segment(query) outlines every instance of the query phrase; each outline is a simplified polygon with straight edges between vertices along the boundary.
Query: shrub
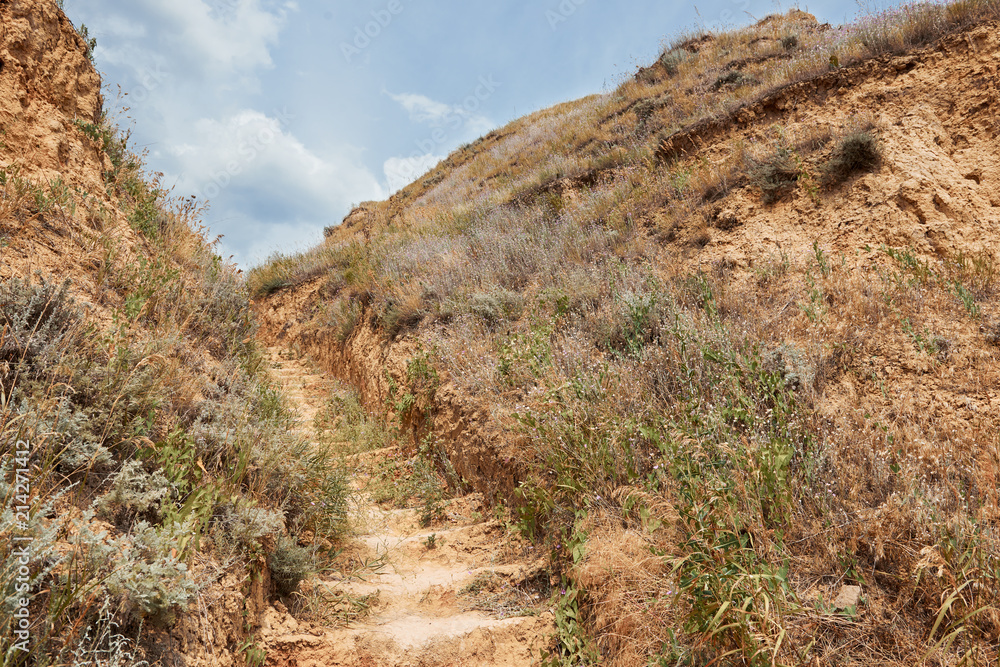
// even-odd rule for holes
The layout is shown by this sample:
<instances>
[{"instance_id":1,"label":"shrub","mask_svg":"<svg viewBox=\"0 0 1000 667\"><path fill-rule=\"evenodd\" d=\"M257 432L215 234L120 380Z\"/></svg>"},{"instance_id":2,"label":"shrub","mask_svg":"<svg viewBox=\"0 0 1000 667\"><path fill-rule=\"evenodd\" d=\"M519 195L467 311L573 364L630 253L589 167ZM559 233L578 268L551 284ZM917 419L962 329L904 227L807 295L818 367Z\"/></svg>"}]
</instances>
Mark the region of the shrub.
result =
<instances>
[{"instance_id":1,"label":"shrub","mask_svg":"<svg viewBox=\"0 0 1000 667\"><path fill-rule=\"evenodd\" d=\"M831 185L843 182L854 173L873 170L881 158L881 150L877 139L871 131L865 130L858 130L850 133L843 137L837 144L830 159L823 168L824 180Z\"/></svg>"},{"instance_id":2,"label":"shrub","mask_svg":"<svg viewBox=\"0 0 1000 667\"><path fill-rule=\"evenodd\" d=\"M480 292L474 293L469 299L469 309L471 313L481 318L491 325L495 325L507 320L513 320L520 316L524 303L524 299L520 294L501 288L486 293Z\"/></svg>"},{"instance_id":3,"label":"shrub","mask_svg":"<svg viewBox=\"0 0 1000 667\"><path fill-rule=\"evenodd\" d=\"M655 116L658 111L670 104L671 100L668 94L659 97L643 99L636 103L633 109L638 121L636 127L636 134L641 136L659 129Z\"/></svg>"},{"instance_id":4,"label":"shrub","mask_svg":"<svg viewBox=\"0 0 1000 667\"><path fill-rule=\"evenodd\" d=\"M394 339L403 333L413 330L422 322L427 313L421 300L413 298L401 299L390 296L385 302L377 319L378 323L383 329L390 339Z\"/></svg>"},{"instance_id":5,"label":"shrub","mask_svg":"<svg viewBox=\"0 0 1000 667\"><path fill-rule=\"evenodd\" d=\"M331 438L342 453L351 453L376 450L389 446L391 441L384 418L376 414L369 414L362 404L357 393L353 391L342 393L336 393L330 398L325 410L316 417L316 431L322 431L330 425L334 426Z\"/></svg>"},{"instance_id":6,"label":"shrub","mask_svg":"<svg viewBox=\"0 0 1000 667\"><path fill-rule=\"evenodd\" d=\"M762 354L761 362L764 370L782 378L786 387L793 389L807 389L812 387L816 376L816 367L805 356L802 352L792 345L783 343L775 348Z\"/></svg>"},{"instance_id":7,"label":"shrub","mask_svg":"<svg viewBox=\"0 0 1000 667\"><path fill-rule=\"evenodd\" d=\"M133 460L126 463L116 476L111 486L111 490L97 501L96 506L104 515L114 518L130 515L144 515L149 514L151 519L157 519L161 516L162 502L173 494L173 487L159 469L152 474L145 470L139 461Z\"/></svg>"},{"instance_id":8,"label":"shrub","mask_svg":"<svg viewBox=\"0 0 1000 667\"><path fill-rule=\"evenodd\" d=\"M241 553L261 553L264 539L282 534L285 529L285 518L281 511L254 506L242 501L221 509L216 515L212 533L213 542L218 552L226 558L237 556Z\"/></svg>"},{"instance_id":9,"label":"shrub","mask_svg":"<svg viewBox=\"0 0 1000 667\"><path fill-rule=\"evenodd\" d=\"M446 495L443 487L441 478L432 459L435 453L431 449L426 449L414 460L413 469L413 474L410 481L410 491L412 495L419 503L420 516L419 520L422 527L430 526L434 522L445 518Z\"/></svg>"},{"instance_id":10,"label":"shrub","mask_svg":"<svg viewBox=\"0 0 1000 667\"><path fill-rule=\"evenodd\" d=\"M255 293L259 296L267 296L290 286L294 283L287 278L280 276L270 276L261 282Z\"/></svg>"},{"instance_id":11,"label":"shrub","mask_svg":"<svg viewBox=\"0 0 1000 667\"><path fill-rule=\"evenodd\" d=\"M781 148L770 156L761 160L754 161L750 167L748 175L750 183L761 191L763 201L769 204L777 201L790 192L797 182L800 174L800 170L793 152L786 148Z\"/></svg>"},{"instance_id":12,"label":"shrub","mask_svg":"<svg viewBox=\"0 0 1000 667\"><path fill-rule=\"evenodd\" d=\"M293 529L312 531L334 541L342 538L347 529L349 484L346 470L339 459L330 452L313 447L308 452L302 452L298 458L301 462L302 470L296 471L304 480L300 489L293 495L289 512Z\"/></svg>"},{"instance_id":13,"label":"shrub","mask_svg":"<svg viewBox=\"0 0 1000 667\"><path fill-rule=\"evenodd\" d=\"M361 318L363 311L361 304L354 300L350 300L342 299L337 302L330 314L331 325L336 332L335 336L338 342L345 342L352 334Z\"/></svg>"},{"instance_id":14,"label":"shrub","mask_svg":"<svg viewBox=\"0 0 1000 667\"><path fill-rule=\"evenodd\" d=\"M642 294L629 294L619 297L619 308L606 336L605 348L624 356L639 358L645 347L656 340L660 334L661 324L661 310L655 293L646 293Z\"/></svg>"},{"instance_id":15,"label":"shrub","mask_svg":"<svg viewBox=\"0 0 1000 667\"><path fill-rule=\"evenodd\" d=\"M192 526L188 523L157 527L141 521L133 529L131 540L124 538L105 543L106 534L93 534L87 523L92 516L89 512L76 525L78 533L75 539L88 553L98 570L106 569L111 563L111 571L106 580L107 591L121 600L126 611L138 622L148 619L158 625L169 626L175 620L177 611L187 607L198 591L198 586L191 578L186 564L180 560L176 546L181 536L191 531Z\"/></svg>"},{"instance_id":16,"label":"shrub","mask_svg":"<svg viewBox=\"0 0 1000 667\"><path fill-rule=\"evenodd\" d=\"M674 48L663 53L658 61L664 68L671 77L678 73L680 65L688 60L692 54L687 50L683 48Z\"/></svg>"},{"instance_id":17,"label":"shrub","mask_svg":"<svg viewBox=\"0 0 1000 667\"><path fill-rule=\"evenodd\" d=\"M84 53L87 59L93 61L94 55L94 51L97 45L97 39L90 37L88 28L85 24L81 24L77 32L81 39L84 45Z\"/></svg>"},{"instance_id":18,"label":"shrub","mask_svg":"<svg viewBox=\"0 0 1000 667\"><path fill-rule=\"evenodd\" d=\"M57 356L70 330L80 319L80 312L68 295L68 281L58 285L45 281L36 285L14 278L0 285L0 359L0 364L5 363L31 366L34 362Z\"/></svg>"},{"instance_id":19,"label":"shrub","mask_svg":"<svg viewBox=\"0 0 1000 667\"><path fill-rule=\"evenodd\" d=\"M110 607L110 599L105 597L103 605L97 616L85 629L72 652L72 667L149 667L147 660L140 660L141 650L136 646L137 640L122 634L123 630ZM141 625L140 632L136 633L141 638Z\"/></svg>"},{"instance_id":20,"label":"shrub","mask_svg":"<svg viewBox=\"0 0 1000 667\"><path fill-rule=\"evenodd\" d=\"M798 36L794 34L783 36L780 41L782 48L788 51L795 49L799 45L799 40Z\"/></svg>"},{"instance_id":21,"label":"shrub","mask_svg":"<svg viewBox=\"0 0 1000 667\"><path fill-rule=\"evenodd\" d=\"M295 591L301 581L313 572L313 563L312 556L309 550L298 545L294 539L282 533L277 539L273 550L268 558L268 566L277 591L281 596L286 596Z\"/></svg>"},{"instance_id":22,"label":"shrub","mask_svg":"<svg viewBox=\"0 0 1000 667\"><path fill-rule=\"evenodd\" d=\"M714 92L726 87L733 88L749 85L755 85L759 82L755 78L744 73L738 70L733 70L719 76L711 87Z\"/></svg>"}]
</instances>

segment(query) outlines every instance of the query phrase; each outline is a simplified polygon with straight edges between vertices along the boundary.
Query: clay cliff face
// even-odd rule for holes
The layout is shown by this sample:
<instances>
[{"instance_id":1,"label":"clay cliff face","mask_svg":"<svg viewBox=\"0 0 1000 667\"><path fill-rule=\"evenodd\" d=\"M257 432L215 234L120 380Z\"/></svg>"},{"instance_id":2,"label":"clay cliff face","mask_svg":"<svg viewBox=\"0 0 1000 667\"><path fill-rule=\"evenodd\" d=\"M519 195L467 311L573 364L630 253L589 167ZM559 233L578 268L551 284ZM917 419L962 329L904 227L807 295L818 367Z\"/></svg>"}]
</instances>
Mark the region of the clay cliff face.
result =
<instances>
[{"instance_id":1,"label":"clay cliff face","mask_svg":"<svg viewBox=\"0 0 1000 667\"><path fill-rule=\"evenodd\" d=\"M72 291L79 300L100 306L101 276L106 269L107 249L101 239L103 234L121 241L118 252L132 257L146 242L129 225L126 214L106 177L113 167L104 147L106 128L100 77L87 53L88 47L60 8L50 0L11 0L0 4L0 175L3 192L0 196L0 279L50 273L73 279Z\"/></svg>"},{"instance_id":2,"label":"clay cliff face","mask_svg":"<svg viewBox=\"0 0 1000 667\"><path fill-rule=\"evenodd\" d=\"M0 3L0 168L17 163L26 177L46 181L61 177L66 181L82 185L100 184L101 161L95 150L73 127L74 120L97 124L102 112L101 80L86 54L86 46L64 14L52 2L19 0Z\"/></svg>"}]
</instances>

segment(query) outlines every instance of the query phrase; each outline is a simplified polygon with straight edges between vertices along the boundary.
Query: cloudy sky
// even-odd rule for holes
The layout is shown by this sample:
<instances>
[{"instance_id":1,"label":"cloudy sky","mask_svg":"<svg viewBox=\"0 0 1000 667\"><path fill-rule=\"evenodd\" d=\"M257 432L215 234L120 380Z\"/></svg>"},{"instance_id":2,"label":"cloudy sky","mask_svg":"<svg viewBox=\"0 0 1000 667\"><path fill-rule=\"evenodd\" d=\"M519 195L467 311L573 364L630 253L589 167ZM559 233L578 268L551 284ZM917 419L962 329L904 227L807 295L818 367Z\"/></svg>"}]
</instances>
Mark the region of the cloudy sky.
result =
<instances>
[{"instance_id":1,"label":"cloudy sky","mask_svg":"<svg viewBox=\"0 0 1000 667\"><path fill-rule=\"evenodd\" d=\"M653 61L663 43L685 30L739 25L785 9L768 0L707 0L698 4L652 0L546 0L503 2L478 0L78 0L65 0L65 13L97 39L95 62L105 77L107 109L129 107L120 123L132 124L135 144L149 151L148 166L163 173L177 196L197 195L211 204L205 220L214 234L224 234L220 249L243 266L253 266L275 251L292 252L319 242L324 226L338 223L356 202L382 198L416 178L453 149L531 111L613 87L638 66ZM856 6L824 0L800 7L835 25L851 19Z\"/></svg>"}]
</instances>

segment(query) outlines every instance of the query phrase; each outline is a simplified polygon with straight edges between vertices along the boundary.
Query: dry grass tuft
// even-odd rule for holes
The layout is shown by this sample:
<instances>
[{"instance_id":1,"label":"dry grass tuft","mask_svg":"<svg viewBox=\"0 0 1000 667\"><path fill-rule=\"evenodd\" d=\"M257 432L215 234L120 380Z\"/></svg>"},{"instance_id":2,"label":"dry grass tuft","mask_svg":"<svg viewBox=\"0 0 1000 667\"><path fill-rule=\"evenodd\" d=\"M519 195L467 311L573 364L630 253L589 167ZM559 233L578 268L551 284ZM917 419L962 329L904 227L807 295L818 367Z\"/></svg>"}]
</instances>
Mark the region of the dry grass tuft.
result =
<instances>
[{"instance_id":1,"label":"dry grass tuft","mask_svg":"<svg viewBox=\"0 0 1000 667\"><path fill-rule=\"evenodd\" d=\"M761 192L764 203L771 204L789 194L797 183L801 173L801 169L792 152L786 148L781 148L771 155L754 163L749 172L749 182Z\"/></svg>"},{"instance_id":2,"label":"dry grass tuft","mask_svg":"<svg viewBox=\"0 0 1000 667\"><path fill-rule=\"evenodd\" d=\"M873 170L877 166L881 158L881 151L876 136L870 131L857 130L846 135L839 140L830 159L824 167L823 176L828 183L835 184L842 182L855 173Z\"/></svg>"}]
</instances>

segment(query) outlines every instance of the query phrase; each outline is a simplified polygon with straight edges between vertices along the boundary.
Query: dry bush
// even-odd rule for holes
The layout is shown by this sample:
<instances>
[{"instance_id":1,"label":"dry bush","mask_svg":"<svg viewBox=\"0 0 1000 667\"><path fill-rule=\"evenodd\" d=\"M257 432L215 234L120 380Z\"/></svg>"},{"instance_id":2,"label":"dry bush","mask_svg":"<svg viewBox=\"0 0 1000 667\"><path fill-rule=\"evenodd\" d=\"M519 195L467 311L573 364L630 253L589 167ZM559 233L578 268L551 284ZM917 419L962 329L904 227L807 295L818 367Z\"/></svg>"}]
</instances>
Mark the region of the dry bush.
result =
<instances>
[{"instance_id":1,"label":"dry bush","mask_svg":"<svg viewBox=\"0 0 1000 667\"><path fill-rule=\"evenodd\" d=\"M602 655L613 656L608 664L618 665L646 664L648 656L657 654L671 640L667 630L678 625L680 611L676 606L676 587L667 561L656 553L673 549L678 536L672 524L678 520L672 503L664 498L651 496L638 489L622 488L609 503L622 502L631 506L630 513L633 518L625 528L621 524L621 508L609 504L608 508L591 513L583 527L588 535L588 547L583 558L571 570L570 577L587 592L589 599L588 612Z\"/></svg>"},{"instance_id":2,"label":"dry bush","mask_svg":"<svg viewBox=\"0 0 1000 667\"><path fill-rule=\"evenodd\" d=\"M791 192L798 182L801 173L801 167L790 149L780 148L770 156L756 161L749 170L748 177L749 182L761 192L763 202L769 204L778 201Z\"/></svg>"},{"instance_id":3,"label":"dry bush","mask_svg":"<svg viewBox=\"0 0 1000 667\"><path fill-rule=\"evenodd\" d=\"M877 137L870 131L857 130L847 134L838 140L830 160L823 166L823 177L826 182L832 184L841 183L855 173L869 171L875 168L881 159L881 151Z\"/></svg>"}]
</instances>

